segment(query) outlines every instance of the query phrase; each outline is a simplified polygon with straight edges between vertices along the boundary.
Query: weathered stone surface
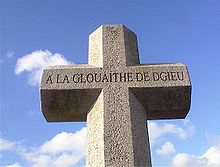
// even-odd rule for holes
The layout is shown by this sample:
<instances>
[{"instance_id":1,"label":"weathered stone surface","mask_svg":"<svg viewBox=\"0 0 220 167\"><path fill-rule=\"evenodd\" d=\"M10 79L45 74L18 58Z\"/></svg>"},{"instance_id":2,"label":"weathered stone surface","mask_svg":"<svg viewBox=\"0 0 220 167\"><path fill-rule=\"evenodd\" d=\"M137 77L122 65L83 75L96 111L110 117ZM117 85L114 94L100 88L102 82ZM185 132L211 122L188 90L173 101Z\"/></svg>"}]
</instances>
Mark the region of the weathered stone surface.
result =
<instances>
[{"instance_id":1,"label":"weathered stone surface","mask_svg":"<svg viewBox=\"0 0 220 167\"><path fill-rule=\"evenodd\" d=\"M85 121L87 113L98 97L99 94L103 88L109 85L120 84L131 89L147 111L147 119L179 118L184 118L189 111L190 97L190 82L186 66L182 64L162 64L160 65L143 65L127 66L122 69L112 68L97 68L93 66L81 66L83 67L73 65L67 66L50 67L44 70L41 87L42 97L42 108L45 115L48 121ZM83 119L79 119L77 118L84 115ZM59 114L59 119L54 115ZM68 120L62 117L68 116ZM62 111L62 116L58 113ZM77 100L80 105L77 105ZM71 107L67 106L71 105Z\"/></svg>"},{"instance_id":2,"label":"weathered stone surface","mask_svg":"<svg viewBox=\"0 0 220 167\"><path fill-rule=\"evenodd\" d=\"M102 25L89 36L89 65L74 65L49 67L44 70L41 82L41 101L42 111L47 121L51 122L56 121L87 121L87 141L88 145L87 154L87 166L108 166L112 167L123 166L151 166L150 153L147 128L145 119L160 119L183 118L187 115L190 106L191 86L187 69L185 65L179 63L169 64L139 64L139 60L136 35L131 31L122 25Z\"/></svg>"},{"instance_id":3,"label":"weathered stone surface","mask_svg":"<svg viewBox=\"0 0 220 167\"><path fill-rule=\"evenodd\" d=\"M42 101L46 101L46 103L43 103L42 108L43 113L48 122L73 122L86 121L88 110L89 112L96 101L101 91L101 89L84 89L82 90L58 90L60 91L54 90L47 90L41 91L41 99Z\"/></svg>"}]
</instances>

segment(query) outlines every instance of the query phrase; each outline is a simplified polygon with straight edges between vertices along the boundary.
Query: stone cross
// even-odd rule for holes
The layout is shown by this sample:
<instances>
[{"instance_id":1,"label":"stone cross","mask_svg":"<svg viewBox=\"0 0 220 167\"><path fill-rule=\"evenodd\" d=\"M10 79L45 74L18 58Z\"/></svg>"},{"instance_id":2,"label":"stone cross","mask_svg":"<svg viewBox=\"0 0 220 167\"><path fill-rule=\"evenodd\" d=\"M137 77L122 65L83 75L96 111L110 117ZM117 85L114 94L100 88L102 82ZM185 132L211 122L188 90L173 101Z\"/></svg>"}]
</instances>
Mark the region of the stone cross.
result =
<instances>
[{"instance_id":1,"label":"stone cross","mask_svg":"<svg viewBox=\"0 0 220 167\"><path fill-rule=\"evenodd\" d=\"M164 119L181 118L185 118L190 108L191 85L187 69L185 65L179 63L169 64L140 64L137 43L136 35L131 31L122 25L102 25L89 36L89 57L88 64L82 65L74 65L54 66L44 69L42 78L40 91L41 95L41 105L43 114L48 122L70 122L87 121L87 159L86 163L88 167L112 167L133 166L140 167L144 166L151 167L150 150L146 120Z\"/></svg>"}]
</instances>

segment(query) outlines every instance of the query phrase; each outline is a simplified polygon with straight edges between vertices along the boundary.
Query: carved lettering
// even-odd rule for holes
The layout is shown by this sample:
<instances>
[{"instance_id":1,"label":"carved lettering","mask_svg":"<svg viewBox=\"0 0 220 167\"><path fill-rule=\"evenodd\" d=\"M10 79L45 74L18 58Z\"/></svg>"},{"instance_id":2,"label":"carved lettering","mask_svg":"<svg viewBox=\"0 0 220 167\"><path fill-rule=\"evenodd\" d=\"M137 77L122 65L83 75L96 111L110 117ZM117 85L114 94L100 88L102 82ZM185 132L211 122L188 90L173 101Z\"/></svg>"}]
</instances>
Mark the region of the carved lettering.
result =
<instances>
[{"instance_id":1,"label":"carved lettering","mask_svg":"<svg viewBox=\"0 0 220 167\"><path fill-rule=\"evenodd\" d=\"M78 74L74 74L73 77L73 82L75 83L79 83L80 79L80 75L77 73Z\"/></svg>"},{"instance_id":2,"label":"carved lettering","mask_svg":"<svg viewBox=\"0 0 220 167\"><path fill-rule=\"evenodd\" d=\"M159 82L157 81L170 82L183 81L184 79L184 73L181 71L163 71L159 72L155 71L152 72L146 71L142 72L121 72L91 73L78 73L72 74L66 75L68 74L63 75L57 74L55 80L57 84L64 84L73 83L77 84L92 83L97 83L101 82L105 83L110 82L149 82ZM52 74L48 76L46 80L46 84L53 84L53 82L52 78L53 74Z\"/></svg>"},{"instance_id":3,"label":"carved lettering","mask_svg":"<svg viewBox=\"0 0 220 167\"><path fill-rule=\"evenodd\" d=\"M182 81L184 80L183 76L183 72L179 72L172 71L168 72L159 72L159 73L157 72L153 72L153 81L165 81L163 82L168 81Z\"/></svg>"},{"instance_id":4,"label":"carved lettering","mask_svg":"<svg viewBox=\"0 0 220 167\"><path fill-rule=\"evenodd\" d=\"M159 74L157 72L153 72L153 79L154 81L158 81L159 79Z\"/></svg>"},{"instance_id":5,"label":"carved lettering","mask_svg":"<svg viewBox=\"0 0 220 167\"><path fill-rule=\"evenodd\" d=\"M82 83L86 83L86 81L83 74L81 72L80 77L81 84Z\"/></svg>"},{"instance_id":6,"label":"carved lettering","mask_svg":"<svg viewBox=\"0 0 220 167\"><path fill-rule=\"evenodd\" d=\"M119 74L120 78L120 82L126 82L126 73L121 73Z\"/></svg>"},{"instance_id":7,"label":"carved lettering","mask_svg":"<svg viewBox=\"0 0 220 167\"><path fill-rule=\"evenodd\" d=\"M118 82L118 81L117 78L118 80L118 75L120 74L117 73L112 73L113 76L114 74L114 82Z\"/></svg>"},{"instance_id":8,"label":"carved lettering","mask_svg":"<svg viewBox=\"0 0 220 167\"><path fill-rule=\"evenodd\" d=\"M70 83L67 75L65 75L63 81L63 83L67 82L65 83Z\"/></svg>"},{"instance_id":9,"label":"carved lettering","mask_svg":"<svg viewBox=\"0 0 220 167\"><path fill-rule=\"evenodd\" d=\"M51 77L53 76L51 75L49 75L46 81L46 83L47 85L49 81L51 85L53 82Z\"/></svg>"},{"instance_id":10,"label":"carved lettering","mask_svg":"<svg viewBox=\"0 0 220 167\"><path fill-rule=\"evenodd\" d=\"M183 73L184 72L177 72L177 76L180 81L183 81L184 78Z\"/></svg>"},{"instance_id":11,"label":"carved lettering","mask_svg":"<svg viewBox=\"0 0 220 167\"><path fill-rule=\"evenodd\" d=\"M177 78L176 72L170 72L171 76L171 78L174 82L175 81L177 80L176 76Z\"/></svg>"},{"instance_id":12,"label":"carved lettering","mask_svg":"<svg viewBox=\"0 0 220 167\"><path fill-rule=\"evenodd\" d=\"M102 82L108 82L108 78L106 74L106 72L103 77Z\"/></svg>"},{"instance_id":13,"label":"carved lettering","mask_svg":"<svg viewBox=\"0 0 220 167\"><path fill-rule=\"evenodd\" d=\"M133 81L132 74L133 73L129 72L127 74L127 78L128 82L132 82Z\"/></svg>"},{"instance_id":14,"label":"carved lettering","mask_svg":"<svg viewBox=\"0 0 220 167\"><path fill-rule=\"evenodd\" d=\"M143 75L144 73L144 81L150 81L150 77L148 72L144 72Z\"/></svg>"},{"instance_id":15,"label":"carved lettering","mask_svg":"<svg viewBox=\"0 0 220 167\"><path fill-rule=\"evenodd\" d=\"M95 82L100 82L101 80L101 73L99 73L99 77L97 73L93 74L95 75Z\"/></svg>"},{"instance_id":16,"label":"carved lettering","mask_svg":"<svg viewBox=\"0 0 220 167\"><path fill-rule=\"evenodd\" d=\"M143 80L143 76L142 73L138 72L137 74L136 72L136 80L138 81L142 81Z\"/></svg>"},{"instance_id":17,"label":"carved lettering","mask_svg":"<svg viewBox=\"0 0 220 167\"><path fill-rule=\"evenodd\" d=\"M167 81L167 73L163 72L161 72L159 76L159 78L163 81Z\"/></svg>"},{"instance_id":18,"label":"carved lettering","mask_svg":"<svg viewBox=\"0 0 220 167\"><path fill-rule=\"evenodd\" d=\"M58 73L56 78L57 80L56 79L57 83L61 83L63 82L58 79L60 79L60 75Z\"/></svg>"},{"instance_id":19,"label":"carved lettering","mask_svg":"<svg viewBox=\"0 0 220 167\"><path fill-rule=\"evenodd\" d=\"M94 81L94 77L92 73L90 73L87 75L87 79L88 83L90 83Z\"/></svg>"}]
</instances>

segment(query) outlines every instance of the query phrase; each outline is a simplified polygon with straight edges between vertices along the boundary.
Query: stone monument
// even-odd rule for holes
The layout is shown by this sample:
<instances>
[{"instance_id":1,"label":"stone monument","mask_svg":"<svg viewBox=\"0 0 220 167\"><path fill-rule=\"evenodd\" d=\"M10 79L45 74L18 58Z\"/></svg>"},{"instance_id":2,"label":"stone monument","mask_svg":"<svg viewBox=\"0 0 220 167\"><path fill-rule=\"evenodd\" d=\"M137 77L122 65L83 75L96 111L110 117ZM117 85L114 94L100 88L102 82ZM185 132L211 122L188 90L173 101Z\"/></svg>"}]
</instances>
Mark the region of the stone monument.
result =
<instances>
[{"instance_id":1,"label":"stone monument","mask_svg":"<svg viewBox=\"0 0 220 167\"><path fill-rule=\"evenodd\" d=\"M191 89L191 85L188 72L186 66L180 63L162 64L140 64L136 36L133 32L122 25L102 25L89 36L89 53L88 64L78 65L52 66L44 69L42 77L40 90L41 96L41 105L43 114L48 122L72 122L87 121L87 148L86 165L89 167L120 167L131 166L140 167L144 166L151 167L150 150L146 120L165 119L172 119L185 118L190 108Z\"/></svg>"}]
</instances>

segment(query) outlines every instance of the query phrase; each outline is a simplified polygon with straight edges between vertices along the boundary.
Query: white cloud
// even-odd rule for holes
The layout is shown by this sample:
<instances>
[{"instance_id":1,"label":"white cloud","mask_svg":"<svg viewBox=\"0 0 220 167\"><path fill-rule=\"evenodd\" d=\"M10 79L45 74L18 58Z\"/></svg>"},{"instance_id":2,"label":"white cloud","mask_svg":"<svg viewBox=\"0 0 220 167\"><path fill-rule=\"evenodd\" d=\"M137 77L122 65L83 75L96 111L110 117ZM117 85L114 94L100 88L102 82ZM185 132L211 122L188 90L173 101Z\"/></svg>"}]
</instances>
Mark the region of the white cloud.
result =
<instances>
[{"instance_id":1,"label":"white cloud","mask_svg":"<svg viewBox=\"0 0 220 167\"><path fill-rule=\"evenodd\" d=\"M51 140L46 142L41 146L40 151L46 153L53 153L55 154L65 151L77 150L75 151L82 153L80 154L85 154L85 144L86 146L85 139L85 133L86 129L84 128L80 131L78 131L74 133L61 132L63 133L58 134ZM77 143L78 144L73 144L73 143ZM64 141L66 142L63 142ZM79 142L80 141L82 142Z\"/></svg>"},{"instance_id":2,"label":"white cloud","mask_svg":"<svg viewBox=\"0 0 220 167\"><path fill-rule=\"evenodd\" d=\"M196 155L192 155L184 153L180 153L178 154L173 158L172 162L172 166L175 167L186 167L191 166L200 167L204 167L205 161L207 160L201 159L200 158L195 156Z\"/></svg>"},{"instance_id":3,"label":"white cloud","mask_svg":"<svg viewBox=\"0 0 220 167\"><path fill-rule=\"evenodd\" d=\"M16 142L12 142L4 139L2 138L0 138L0 150L5 150L10 151L14 150L17 146L16 147L17 143Z\"/></svg>"},{"instance_id":4,"label":"white cloud","mask_svg":"<svg viewBox=\"0 0 220 167\"><path fill-rule=\"evenodd\" d=\"M19 163L13 163L15 164L8 165L5 167L21 167Z\"/></svg>"},{"instance_id":5,"label":"white cloud","mask_svg":"<svg viewBox=\"0 0 220 167\"><path fill-rule=\"evenodd\" d=\"M64 65L72 63L70 62L62 55L58 53L54 53L54 54L47 50L43 51L42 50L38 50L33 52L18 59L16 65L15 70L15 74L18 75L24 72L27 72L29 76L28 79L29 86L30 85L35 86L39 84L43 69L44 68L48 66L57 65Z\"/></svg>"},{"instance_id":6,"label":"white cloud","mask_svg":"<svg viewBox=\"0 0 220 167\"><path fill-rule=\"evenodd\" d=\"M212 147L206 151L203 155L199 156L194 155L190 154L183 153L179 153L173 158L172 163L172 167L187 167L191 166L200 167L219 167L220 165L220 147L218 146L214 146Z\"/></svg>"},{"instance_id":7,"label":"white cloud","mask_svg":"<svg viewBox=\"0 0 220 167\"><path fill-rule=\"evenodd\" d=\"M19 143L6 140L1 138L1 147L1 151L10 151L18 154L24 159L25 159L27 164L30 164L27 166L36 167L46 167L50 166L57 167L63 166L61 167L69 167L75 165L76 165L82 161L85 157L86 143L86 128L84 127L78 131L74 133L70 133L64 132L58 134L50 140L45 142L40 146L35 148L22 146Z\"/></svg>"},{"instance_id":8,"label":"white cloud","mask_svg":"<svg viewBox=\"0 0 220 167\"><path fill-rule=\"evenodd\" d=\"M148 125L150 141L151 145L152 145L157 141L158 141L164 136L168 134L173 134L180 138L181 139L186 139L192 135L194 133L195 129L194 125L188 120L184 120L183 123L183 127L178 126L174 124L169 123L165 123L161 125L155 122L149 122Z\"/></svg>"},{"instance_id":9,"label":"white cloud","mask_svg":"<svg viewBox=\"0 0 220 167\"><path fill-rule=\"evenodd\" d=\"M220 165L220 146L214 146L216 147L211 147L206 153L202 155L202 158L206 158L207 160L207 165L210 166L217 166L219 167Z\"/></svg>"},{"instance_id":10,"label":"white cloud","mask_svg":"<svg viewBox=\"0 0 220 167\"><path fill-rule=\"evenodd\" d=\"M171 142L167 142L165 143L161 146L162 147L156 150L157 154L166 155L167 155L171 154L175 152L175 148L173 144Z\"/></svg>"}]
</instances>

